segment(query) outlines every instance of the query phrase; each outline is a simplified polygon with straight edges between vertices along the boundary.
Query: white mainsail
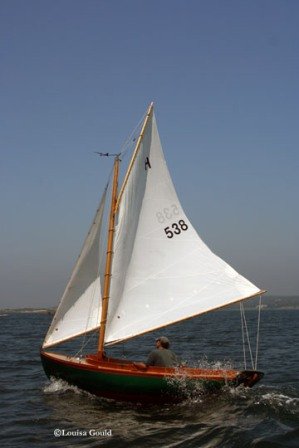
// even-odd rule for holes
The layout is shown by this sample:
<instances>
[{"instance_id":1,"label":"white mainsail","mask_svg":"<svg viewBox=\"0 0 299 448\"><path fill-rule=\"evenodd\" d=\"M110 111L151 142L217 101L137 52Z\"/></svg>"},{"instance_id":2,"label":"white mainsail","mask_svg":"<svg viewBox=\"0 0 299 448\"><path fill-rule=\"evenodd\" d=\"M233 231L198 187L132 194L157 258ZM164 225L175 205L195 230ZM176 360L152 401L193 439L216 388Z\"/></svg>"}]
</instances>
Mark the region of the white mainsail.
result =
<instances>
[{"instance_id":1,"label":"white mainsail","mask_svg":"<svg viewBox=\"0 0 299 448\"><path fill-rule=\"evenodd\" d=\"M101 251L101 231L107 188L106 188L103 195L98 209L85 241L80 255L74 268L69 282L63 295L43 344L43 349L96 329L99 327L102 294L101 291L100 267L101 261L100 257Z\"/></svg>"},{"instance_id":2,"label":"white mainsail","mask_svg":"<svg viewBox=\"0 0 299 448\"><path fill-rule=\"evenodd\" d=\"M154 114L152 114L145 130L141 145L120 202L118 222L115 234L109 309L105 340L106 344L118 342L135 336L244 299L259 293L259 289L212 252L199 237L184 212L176 194L164 157L159 137Z\"/></svg>"}]
</instances>

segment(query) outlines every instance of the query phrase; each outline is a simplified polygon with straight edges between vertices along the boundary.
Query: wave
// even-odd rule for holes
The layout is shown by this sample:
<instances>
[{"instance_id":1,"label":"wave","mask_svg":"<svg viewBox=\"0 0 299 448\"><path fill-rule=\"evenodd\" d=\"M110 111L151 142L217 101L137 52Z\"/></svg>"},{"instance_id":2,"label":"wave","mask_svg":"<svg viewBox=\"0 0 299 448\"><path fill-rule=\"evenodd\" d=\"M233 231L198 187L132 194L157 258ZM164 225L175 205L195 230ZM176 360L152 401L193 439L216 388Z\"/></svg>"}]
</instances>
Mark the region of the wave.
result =
<instances>
[{"instance_id":1,"label":"wave","mask_svg":"<svg viewBox=\"0 0 299 448\"><path fill-rule=\"evenodd\" d=\"M88 396L93 399L95 398L94 395L82 390L76 386L72 385L61 379L57 379L53 377L50 378L50 383L44 386L42 391L46 394L63 394L70 391L78 395L84 395Z\"/></svg>"},{"instance_id":2,"label":"wave","mask_svg":"<svg viewBox=\"0 0 299 448\"><path fill-rule=\"evenodd\" d=\"M254 404L268 407L272 409L273 411L278 412L282 410L285 412L296 415L297 413L299 416L299 399L295 397L291 397L287 395L281 393L275 392L268 392L263 394L259 397L257 397Z\"/></svg>"}]
</instances>

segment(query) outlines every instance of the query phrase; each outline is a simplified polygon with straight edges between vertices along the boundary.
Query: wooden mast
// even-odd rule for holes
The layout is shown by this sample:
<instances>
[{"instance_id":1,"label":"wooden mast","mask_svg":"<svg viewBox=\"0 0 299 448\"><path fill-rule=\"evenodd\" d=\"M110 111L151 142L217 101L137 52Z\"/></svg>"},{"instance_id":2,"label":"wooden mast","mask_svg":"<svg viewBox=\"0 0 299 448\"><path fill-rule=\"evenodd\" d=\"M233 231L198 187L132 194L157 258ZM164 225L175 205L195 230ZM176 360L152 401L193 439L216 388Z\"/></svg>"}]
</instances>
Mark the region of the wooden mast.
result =
<instances>
[{"instance_id":1,"label":"wooden mast","mask_svg":"<svg viewBox=\"0 0 299 448\"><path fill-rule=\"evenodd\" d=\"M103 294L102 303L102 307L99 336L98 347L98 357L103 360L104 354L104 340L106 327L108 308L109 297L110 291L112 259L113 245L115 225L116 207L117 198L119 166L120 160L118 155L114 159L113 180L110 213L109 219L108 238L107 246L106 259L104 282Z\"/></svg>"},{"instance_id":2,"label":"wooden mast","mask_svg":"<svg viewBox=\"0 0 299 448\"><path fill-rule=\"evenodd\" d=\"M118 186L119 164L120 160L118 155L115 157L113 175L113 181L110 212L106 258L105 272L103 293L102 304L102 308L100 326L98 346L98 359L104 359L104 343L108 310L111 278L111 272L113 252L113 245L115 226L115 217L126 185L131 172L139 150L144 134L148 121L153 110L153 103L151 103L148 109L140 134L136 143L132 158L122 185L119 195L118 194Z\"/></svg>"}]
</instances>

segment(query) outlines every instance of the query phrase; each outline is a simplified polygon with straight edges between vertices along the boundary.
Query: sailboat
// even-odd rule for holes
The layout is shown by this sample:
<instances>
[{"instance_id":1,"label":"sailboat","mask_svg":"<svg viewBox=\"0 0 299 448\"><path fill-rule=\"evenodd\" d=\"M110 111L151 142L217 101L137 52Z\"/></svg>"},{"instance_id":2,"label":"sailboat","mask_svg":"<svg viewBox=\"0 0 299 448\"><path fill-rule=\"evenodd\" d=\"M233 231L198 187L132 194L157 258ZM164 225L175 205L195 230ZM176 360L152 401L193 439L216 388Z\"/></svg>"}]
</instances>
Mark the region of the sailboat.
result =
<instances>
[{"instance_id":1,"label":"sailboat","mask_svg":"<svg viewBox=\"0 0 299 448\"><path fill-rule=\"evenodd\" d=\"M184 377L190 386L203 385L208 388L218 388L224 385L253 387L262 377L263 373L257 370L211 369L192 368L187 366L165 367L149 366L144 370L139 369L134 361L109 357L106 352L109 345L118 344L141 335L264 293L211 251L199 236L182 208L169 173L163 153L152 102L146 113L127 169L121 185L119 179L120 154L114 155L113 173L111 177L111 196L106 238L103 234L104 209L107 193L106 188L74 269L43 343L40 354L46 376L60 379L98 396L121 401L162 403L183 400L185 395L177 388L175 379ZM48 350L54 346L90 332L98 332L98 344L93 353L78 357Z\"/></svg>"}]
</instances>

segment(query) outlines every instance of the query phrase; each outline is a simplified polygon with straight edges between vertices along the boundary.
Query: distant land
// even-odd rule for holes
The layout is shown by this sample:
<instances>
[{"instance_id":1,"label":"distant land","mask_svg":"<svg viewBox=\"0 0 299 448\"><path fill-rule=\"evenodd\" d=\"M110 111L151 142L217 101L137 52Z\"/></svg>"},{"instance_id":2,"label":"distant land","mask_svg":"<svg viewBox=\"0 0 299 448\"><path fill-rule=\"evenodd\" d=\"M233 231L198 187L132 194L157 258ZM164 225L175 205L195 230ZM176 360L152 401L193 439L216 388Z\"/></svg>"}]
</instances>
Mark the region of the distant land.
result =
<instances>
[{"instance_id":1,"label":"distant land","mask_svg":"<svg viewBox=\"0 0 299 448\"><path fill-rule=\"evenodd\" d=\"M263 294L261 303L262 305L262 309L299 309L299 296L268 296L267 294ZM258 307L259 303L259 296L255 298L243 301L244 307L247 309L253 309ZM239 304L233 304L225 309L234 309L239 308Z\"/></svg>"},{"instance_id":2,"label":"distant land","mask_svg":"<svg viewBox=\"0 0 299 448\"><path fill-rule=\"evenodd\" d=\"M262 309L299 309L299 296L272 296L262 295ZM33 308L27 307L25 308L6 308L0 309L0 315L14 313L39 313L54 314L56 310L56 307L48 308ZM259 297L253 299L249 299L243 302L246 309L254 309L258 307L259 301ZM233 310L238 308L240 304L234 304L221 309L224 310Z\"/></svg>"},{"instance_id":3,"label":"distant land","mask_svg":"<svg viewBox=\"0 0 299 448\"><path fill-rule=\"evenodd\" d=\"M25 308L4 308L0 309L0 315L6 314L21 313L32 313L51 314L55 314L56 308L33 308L27 307Z\"/></svg>"}]
</instances>

